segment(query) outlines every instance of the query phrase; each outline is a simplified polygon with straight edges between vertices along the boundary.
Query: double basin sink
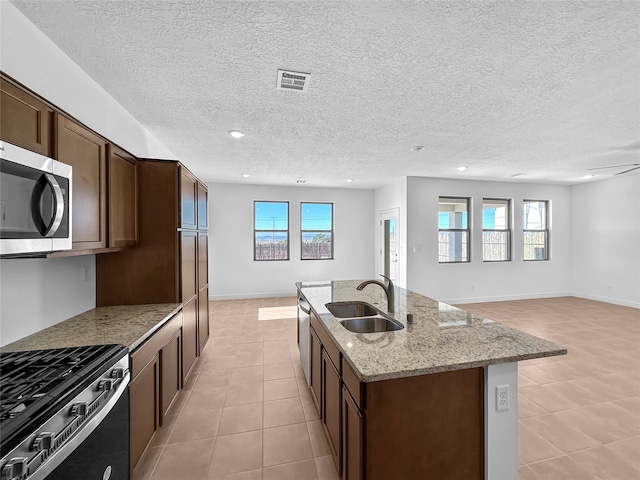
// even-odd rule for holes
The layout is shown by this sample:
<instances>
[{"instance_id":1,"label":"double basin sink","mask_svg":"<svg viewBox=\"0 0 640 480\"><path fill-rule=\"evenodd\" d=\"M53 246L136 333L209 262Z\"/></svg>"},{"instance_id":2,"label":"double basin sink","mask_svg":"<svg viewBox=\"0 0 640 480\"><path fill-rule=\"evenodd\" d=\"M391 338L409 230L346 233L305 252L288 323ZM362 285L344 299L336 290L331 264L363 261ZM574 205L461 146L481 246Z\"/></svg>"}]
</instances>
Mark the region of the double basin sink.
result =
<instances>
[{"instance_id":1,"label":"double basin sink","mask_svg":"<svg viewBox=\"0 0 640 480\"><path fill-rule=\"evenodd\" d=\"M405 327L390 317L390 316L368 303L360 301L348 301L346 302L332 302L325 305L329 312L333 314L346 329L355 333L372 333L401 330Z\"/></svg>"}]
</instances>

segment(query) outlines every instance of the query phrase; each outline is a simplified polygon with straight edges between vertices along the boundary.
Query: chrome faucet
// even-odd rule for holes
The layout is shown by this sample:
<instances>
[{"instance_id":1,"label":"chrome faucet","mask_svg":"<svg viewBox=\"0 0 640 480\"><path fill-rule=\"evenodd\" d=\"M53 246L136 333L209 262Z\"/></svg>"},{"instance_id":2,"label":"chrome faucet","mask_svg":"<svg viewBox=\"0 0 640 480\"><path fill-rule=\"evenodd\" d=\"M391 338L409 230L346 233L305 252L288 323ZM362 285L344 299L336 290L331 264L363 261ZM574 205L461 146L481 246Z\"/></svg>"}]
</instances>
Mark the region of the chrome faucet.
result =
<instances>
[{"instance_id":1,"label":"chrome faucet","mask_svg":"<svg viewBox=\"0 0 640 480\"><path fill-rule=\"evenodd\" d=\"M363 282L356 287L357 290L362 291L364 287L370 284L375 284L381 286L385 292L387 297L388 305L387 311L390 313L394 313L394 305L395 301L394 296L394 285L391 279L385 275L379 274L387 280L386 284L380 281L376 280L367 280Z\"/></svg>"}]
</instances>

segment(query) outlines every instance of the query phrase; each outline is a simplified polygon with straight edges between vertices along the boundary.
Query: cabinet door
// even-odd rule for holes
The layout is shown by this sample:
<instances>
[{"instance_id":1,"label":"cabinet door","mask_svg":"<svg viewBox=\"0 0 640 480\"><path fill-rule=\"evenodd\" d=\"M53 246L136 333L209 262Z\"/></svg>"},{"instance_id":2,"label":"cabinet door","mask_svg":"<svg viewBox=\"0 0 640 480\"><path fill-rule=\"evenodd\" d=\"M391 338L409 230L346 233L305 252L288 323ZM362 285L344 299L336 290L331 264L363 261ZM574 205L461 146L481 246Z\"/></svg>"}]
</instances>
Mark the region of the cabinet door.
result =
<instances>
[{"instance_id":1,"label":"cabinet door","mask_svg":"<svg viewBox=\"0 0 640 480\"><path fill-rule=\"evenodd\" d=\"M206 230L208 227L208 191L206 186L198 181L197 186L197 228Z\"/></svg>"},{"instance_id":2,"label":"cabinet door","mask_svg":"<svg viewBox=\"0 0 640 480\"><path fill-rule=\"evenodd\" d=\"M181 385L181 373L180 369L181 361L181 330L178 330L173 336L162 348L159 353L160 365L160 426L162 426L164 418L168 411Z\"/></svg>"},{"instance_id":3,"label":"cabinet door","mask_svg":"<svg viewBox=\"0 0 640 480\"><path fill-rule=\"evenodd\" d=\"M208 294L209 290L207 285L199 292L198 301L198 355L200 355L209 337L209 305Z\"/></svg>"},{"instance_id":4,"label":"cabinet door","mask_svg":"<svg viewBox=\"0 0 640 480\"><path fill-rule=\"evenodd\" d=\"M323 348L322 355L322 386L321 390L322 394L321 409L322 411L321 420L332 456L339 475L341 471L340 453L341 425L341 416L340 412L341 404L341 391L342 387L340 377L330 358Z\"/></svg>"},{"instance_id":5,"label":"cabinet door","mask_svg":"<svg viewBox=\"0 0 640 480\"><path fill-rule=\"evenodd\" d=\"M311 395L318 410L318 414L322 415L320 402L321 398L321 380L322 350L320 341L313 328L310 328L310 342L309 342L311 366L310 371L310 389Z\"/></svg>"},{"instance_id":6,"label":"cabinet door","mask_svg":"<svg viewBox=\"0 0 640 480\"><path fill-rule=\"evenodd\" d=\"M107 244L106 229L106 142L102 138L70 120L60 115L56 115L56 159L73 167L72 196L72 236L74 249L91 249L106 248Z\"/></svg>"},{"instance_id":7,"label":"cabinet door","mask_svg":"<svg viewBox=\"0 0 640 480\"><path fill-rule=\"evenodd\" d=\"M181 231L181 249L180 253L181 275L181 298L182 302L189 302L198 292L197 283L198 279L197 272L197 243L198 235L196 231Z\"/></svg>"},{"instance_id":8,"label":"cabinet door","mask_svg":"<svg viewBox=\"0 0 640 480\"><path fill-rule=\"evenodd\" d=\"M154 433L158 424L158 404L157 400L158 396L158 367L157 356L155 356L140 372L130 383L129 387L130 397L130 459L131 471L134 468L141 456Z\"/></svg>"},{"instance_id":9,"label":"cabinet door","mask_svg":"<svg viewBox=\"0 0 640 480\"><path fill-rule=\"evenodd\" d=\"M3 78L0 81L0 128L0 138L6 141L46 156L51 157L52 153L51 143L52 119L53 112L46 104Z\"/></svg>"},{"instance_id":10,"label":"cabinet door","mask_svg":"<svg viewBox=\"0 0 640 480\"><path fill-rule=\"evenodd\" d=\"M198 289L202 289L206 285L209 283L208 280L208 234L205 232L198 232Z\"/></svg>"},{"instance_id":11,"label":"cabinet door","mask_svg":"<svg viewBox=\"0 0 640 480\"><path fill-rule=\"evenodd\" d=\"M108 215L109 247L120 247L135 246L138 241L138 225L137 162L135 158L113 145L109 145L108 180L109 204Z\"/></svg>"},{"instance_id":12,"label":"cabinet door","mask_svg":"<svg viewBox=\"0 0 640 480\"><path fill-rule=\"evenodd\" d=\"M181 168L180 196L181 200L181 217L180 224L182 228L193 229L197 228L196 206L197 192L197 182L196 178L183 168Z\"/></svg>"},{"instance_id":13,"label":"cabinet door","mask_svg":"<svg viewBox=\"0 0 640 480\"><path fill-rule=\"evenodd\" d=\"M193 298L192 300L183 305L183 319L182 342L182 366L183 386L194 364L197 354L197 299Z\"/></svg>"},{"instance_id":14,"label":"cabinet door","mask_svg":"<svg viewBox=\"0 0 640 480\"><path fill-rule=\"evenodd\" d=\"M343 464L342 475L342 480L361 480L363 468L362 459L362 454L363 444L362 440L363 434L363 418L347 389L343 386L342 393L342 460Z\"/></svg>"}]
</instances>

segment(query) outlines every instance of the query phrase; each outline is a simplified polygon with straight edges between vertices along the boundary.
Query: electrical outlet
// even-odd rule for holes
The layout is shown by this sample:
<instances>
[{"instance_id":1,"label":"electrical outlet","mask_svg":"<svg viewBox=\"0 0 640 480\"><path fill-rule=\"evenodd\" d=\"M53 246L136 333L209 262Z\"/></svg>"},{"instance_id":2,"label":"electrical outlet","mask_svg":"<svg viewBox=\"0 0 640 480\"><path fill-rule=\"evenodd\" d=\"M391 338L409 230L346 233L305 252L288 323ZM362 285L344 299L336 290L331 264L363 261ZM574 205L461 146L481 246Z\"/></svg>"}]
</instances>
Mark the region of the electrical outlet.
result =
<instances>
[{"instance_id":1,"label":"electrical outlet","mask_svg":"<svg viewBox=\"0 0 640 480\"><path fill-rule=\"evenodd\" d=\"M509 385L502 385L500 386L496 386L496 411L505 411L509 410Z\"/></svg>"},{"instance_id":2,"label":"electrical outlet","mask_svg":"<svg viewBox=\"0 0 640 480\"><path fill-rule=\"evenodd\" d=\"M474 284L471 285L471 290L474 291L476 290L476 285Z\"/></svg>"}]
</instances>

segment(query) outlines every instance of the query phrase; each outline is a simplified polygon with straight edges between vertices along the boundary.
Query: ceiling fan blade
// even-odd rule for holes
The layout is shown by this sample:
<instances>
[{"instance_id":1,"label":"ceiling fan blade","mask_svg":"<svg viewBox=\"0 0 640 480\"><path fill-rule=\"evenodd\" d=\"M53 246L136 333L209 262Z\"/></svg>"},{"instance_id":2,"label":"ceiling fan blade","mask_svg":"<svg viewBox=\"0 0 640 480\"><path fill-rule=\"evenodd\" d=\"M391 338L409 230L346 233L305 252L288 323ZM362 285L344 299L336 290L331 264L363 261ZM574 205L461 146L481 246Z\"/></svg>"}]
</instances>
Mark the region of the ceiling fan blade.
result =
<instances>
[{"instance_id":1,"label":"ceiling fan blade","mask_svg":"<svg viewBox=\"0 0 640 480\"><path fill-rule=\"evenodd\" d=\"M625 171L616 173L615 175L620 175L636 170L640 169L640 165L638 165L633 168L626 170Z\"/></svg>"},{"instance_id":2,"label":"ceiling fan blade","mask_svg":"<svg viewBox=\"0 0 640 480\"><path fill-rule=\"evenodd\" d=\"M595 170L612 168L627 167L627 166L640 167L640 164L621 164L623 165L618 165L599 167L585 169L588 170Z\"/></svg>"}]
</instances>

